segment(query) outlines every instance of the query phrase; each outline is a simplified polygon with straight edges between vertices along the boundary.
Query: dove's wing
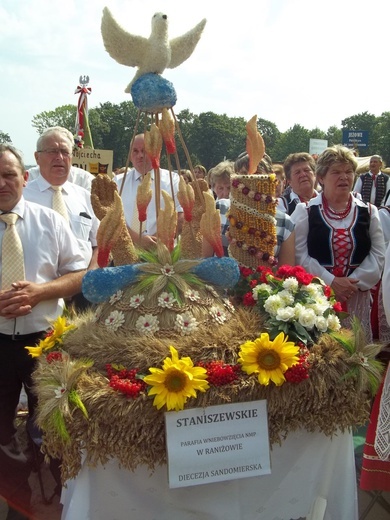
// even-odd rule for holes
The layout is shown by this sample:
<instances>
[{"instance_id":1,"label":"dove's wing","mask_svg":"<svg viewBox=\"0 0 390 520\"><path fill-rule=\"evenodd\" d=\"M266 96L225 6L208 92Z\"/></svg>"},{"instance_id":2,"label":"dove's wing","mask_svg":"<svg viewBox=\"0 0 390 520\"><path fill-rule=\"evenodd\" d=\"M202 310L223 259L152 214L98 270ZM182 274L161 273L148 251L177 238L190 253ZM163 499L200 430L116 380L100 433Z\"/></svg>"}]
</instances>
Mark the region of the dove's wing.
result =
<instances>
[{"instance_id":1,"label":"dove's wing","mask_svg":"<svg viewBox=\"0 0 390 520\"><path fill-rule=\"evenodd\" d=\"M103 11L101 26L101 32L105 48L112 58L122 65L137 67L142 63L147 52L148 40L141 36L133 35L125 31L116 21L113 17L109 9L106 6Z\"/></svg>"},{"instance_id":2,"label":"dove's wing","mask_svg":"<svg viewBox=\"0 0 390 520\"><path fill-rule=\"evenodd\" d=\"M206 23L206 19L204 19L199 23L192 29L183 35L176 38L170 40L171 54L171 59L168 68L174 68L178 66L191 56L200 38Z\"/></svg>"}]
</instances>

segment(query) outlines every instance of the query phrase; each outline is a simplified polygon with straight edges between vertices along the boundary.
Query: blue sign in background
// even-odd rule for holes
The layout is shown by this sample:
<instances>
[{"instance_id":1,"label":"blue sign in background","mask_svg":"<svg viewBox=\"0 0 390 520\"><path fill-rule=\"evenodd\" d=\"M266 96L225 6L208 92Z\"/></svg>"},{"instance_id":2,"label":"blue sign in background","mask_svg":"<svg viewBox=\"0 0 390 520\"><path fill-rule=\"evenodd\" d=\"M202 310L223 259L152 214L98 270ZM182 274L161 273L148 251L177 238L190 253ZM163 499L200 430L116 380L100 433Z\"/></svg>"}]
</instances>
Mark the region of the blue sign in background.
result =
<instances>
[{"instance_id":1,"label":"blue sign in background","mask_svg":"<svg viewBox=\"0 0 390 520\"><path fill-rule=\"evenodd\" d=\"M353 130L343 130L342 138L343 140L343 145L350 148L366 148L368 145L368 137L369 131Z\"/></svg>"}]
</instances>

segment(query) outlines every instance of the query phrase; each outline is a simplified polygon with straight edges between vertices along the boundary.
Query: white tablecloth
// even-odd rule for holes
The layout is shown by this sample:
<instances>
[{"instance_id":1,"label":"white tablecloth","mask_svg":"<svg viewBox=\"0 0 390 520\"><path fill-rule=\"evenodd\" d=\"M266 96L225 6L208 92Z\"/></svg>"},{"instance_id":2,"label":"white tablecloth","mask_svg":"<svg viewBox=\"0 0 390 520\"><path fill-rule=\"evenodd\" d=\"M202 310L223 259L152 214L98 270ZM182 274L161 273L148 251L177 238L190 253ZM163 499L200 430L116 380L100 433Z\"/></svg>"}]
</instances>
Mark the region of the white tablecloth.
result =
<instances>
[{"instance_id":1,"label":"white tablecloth","mask_svg":"<svg viewBox=\"0 0 390 520\"><path fill-rule=\"evenodd\" d=\"M153 474L145 467L138 467L134 473L119 468L116 460L103 467L92 468L84 465L77 478L68 482L62 496L63 507L62 520L288 520L306 516L308 520L356 520L358 516L353 441L351 433L338 434L331 439L320 433L310 433L299 431L288 435L282 446L274 446L271 452L272 474L268 475L184 488L168 489L167 467L159 467Z\"/></svg>"}]
</instances>

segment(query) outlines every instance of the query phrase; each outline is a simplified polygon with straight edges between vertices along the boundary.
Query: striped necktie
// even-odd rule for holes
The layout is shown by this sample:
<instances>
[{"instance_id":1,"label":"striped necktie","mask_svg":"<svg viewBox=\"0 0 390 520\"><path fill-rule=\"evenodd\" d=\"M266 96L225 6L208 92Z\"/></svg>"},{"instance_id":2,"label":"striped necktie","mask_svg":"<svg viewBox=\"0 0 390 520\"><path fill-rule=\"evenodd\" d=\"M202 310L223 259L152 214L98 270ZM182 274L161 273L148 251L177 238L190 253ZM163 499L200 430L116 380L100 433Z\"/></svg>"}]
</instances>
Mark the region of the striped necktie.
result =
<instances>
[{"instance_id":1,"label":"striped necktie","mask_svg":"<svg viewBox=\"0 0 390 520\"><path fill-rule=\"evenodd\" d=\"M52 202L52 209L54 210L64 217L68 224L69 222L69 217L62 193L62 186L51 186L54 191Z\"/></svg>"},{"instance_id":2,"label":"striped necktie","mask_svg":"<svg viewBox=\"0 0 390 520\"><path fill-rule=\"evenodd\" d=\"M23 248L19 235L16 229L15 223L19 217L14 213L0 214L0 220L6 223L7 227L4 233L2 243L2 289L6 290L11 288L11 284L25 279Z\"/></svg>"}]
</instances>

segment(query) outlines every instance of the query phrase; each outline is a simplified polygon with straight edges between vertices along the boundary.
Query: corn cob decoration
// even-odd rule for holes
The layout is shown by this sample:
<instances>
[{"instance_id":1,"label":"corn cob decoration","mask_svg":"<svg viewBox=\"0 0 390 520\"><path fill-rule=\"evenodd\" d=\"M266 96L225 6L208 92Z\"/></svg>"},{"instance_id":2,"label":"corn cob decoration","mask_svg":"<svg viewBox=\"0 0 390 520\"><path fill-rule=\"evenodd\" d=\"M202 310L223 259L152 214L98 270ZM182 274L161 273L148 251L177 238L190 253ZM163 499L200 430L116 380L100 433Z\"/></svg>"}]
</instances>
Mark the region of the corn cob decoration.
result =
<instances>
[{"instance_id":1,"label":"corn cob decoration","mask_svg":"<svg viewBox=\"0 0 390 520\"><path fill-rule=\"evenodd\" d=\"M192 211L194 206L195 200L195 196L194 191L191 185L187 184L182 176L180 176L178 194L177 193L178 200L183 210L184 215L184 219L188 222L192 222Z\"/></svg>"},{"instance_id":2,"label":"corn cob decoration","mask_svg":"<svg viewBox=\"0 0 390 520\"><path fill-rule=\"evenodd\" d=\"M166 148L168 154L174 154L176 151L176 146L174 134L175 128L175 123L172 117L168 111L167 108L163 108L161 120L159 124L159 128L161 132L163 140L165 144Z\"/></svg>"},{"instance_id":3,"label":"corn cob decoration","mask_svg":"<svg viewBox=\"0 0 390 520\"><path fill-rule=\"evenodd\" d=\"M136 201L138 213L138 218L141 224L146 221L147 215L147 208L152 198L151 179L151 172L147 172L144 176L140 184L137 189L137 194Z\"/></svg>"},{"instance_id":4,"label":"corn cob decoration","mask_svg":"<svg viewBox=\"0 0 390 520\"><path fill-rule=\"evenodd\" d=\"M150 130L145 132L145 138L144 136L145 144L145 150L151 160L153 169L160 169L160 158L162 147L162 137L158 127L153 123Z\"/></svg>"},{"instance_id":5,"label":"corn cob decoration","mask_svg":"<svg viewBox=\"0 0 390 520\"><path fill-rule=\"evenodd\" d=\"M174 242L177 226L177 215L173 201L171 197L165 190L161 190L161 193L164 200L164 209L160 209L157 221L157 235L159 240L166 245L169 251L173 251L174 246Z\"/></svg>"}]
</instances>

